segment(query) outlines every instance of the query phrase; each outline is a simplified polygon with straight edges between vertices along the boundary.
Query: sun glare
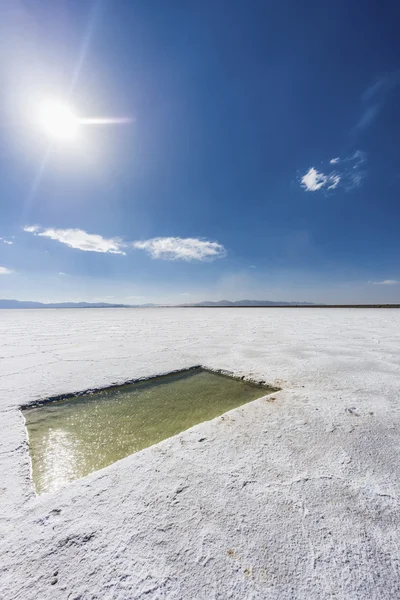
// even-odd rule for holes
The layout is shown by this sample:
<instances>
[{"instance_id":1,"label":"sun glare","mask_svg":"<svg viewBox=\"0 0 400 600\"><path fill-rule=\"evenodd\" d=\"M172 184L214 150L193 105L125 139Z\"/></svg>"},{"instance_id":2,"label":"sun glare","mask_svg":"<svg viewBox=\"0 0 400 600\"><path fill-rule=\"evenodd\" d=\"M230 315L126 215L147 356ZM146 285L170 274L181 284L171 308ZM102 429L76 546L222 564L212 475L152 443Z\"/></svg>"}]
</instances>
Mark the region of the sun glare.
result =
<instances>
[{"instance_id":1,"label":"sun glare","mask_svg":"<svg viewBox=\"0 0 400 600\"><path fill-rule=\"evenodd\" d=\"M39 115L40 123L50 137L61 140L69 140L73 139L77 136L79 125L79 120L72 110L68 106L55 102L46 102L41 105Z\"/></svg>"}]
</instances>

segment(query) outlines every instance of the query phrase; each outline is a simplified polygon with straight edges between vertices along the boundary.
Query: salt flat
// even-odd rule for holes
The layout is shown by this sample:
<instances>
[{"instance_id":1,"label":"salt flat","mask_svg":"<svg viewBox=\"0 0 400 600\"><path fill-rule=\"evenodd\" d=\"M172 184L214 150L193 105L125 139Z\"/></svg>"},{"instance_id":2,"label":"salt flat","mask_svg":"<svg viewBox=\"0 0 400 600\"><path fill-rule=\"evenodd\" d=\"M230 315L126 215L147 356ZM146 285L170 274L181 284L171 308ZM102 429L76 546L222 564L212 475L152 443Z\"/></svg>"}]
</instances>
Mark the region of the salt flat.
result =
<instances>
[{"instance_id":1,"label":"salt flat","mask_svg":"<svg viewBox=\"0 0 400 600\"><path fill-rule=\"evenodd\" d=\"M0 311L0 536L0 597L5 600L54 599L243 599L400 598L400 524L399 505L400 419L399 396L400 372L400 311L371 309L144 309ZM256 378L283 389L272 397L260 399L127 458L50 495L35 497L30 479L30 464L23 419L17 407L32 400L199 365Z\"/></svg>"}]
</instances>

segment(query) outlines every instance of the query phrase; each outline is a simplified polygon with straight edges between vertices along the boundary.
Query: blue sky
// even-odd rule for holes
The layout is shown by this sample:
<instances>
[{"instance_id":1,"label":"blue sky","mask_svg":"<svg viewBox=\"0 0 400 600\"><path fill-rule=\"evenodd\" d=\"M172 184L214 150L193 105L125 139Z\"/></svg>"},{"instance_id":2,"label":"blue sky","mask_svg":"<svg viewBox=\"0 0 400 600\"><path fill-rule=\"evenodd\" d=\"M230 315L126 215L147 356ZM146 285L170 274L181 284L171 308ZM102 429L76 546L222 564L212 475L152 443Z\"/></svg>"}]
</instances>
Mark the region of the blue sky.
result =
<instances>
[{"instance_id":1,"label":"blue sky","mask_svg":"<svg viewBox=\"0 0 400 600\"><path fill-rule=\"evenodd\" d=\"M325 2L206 1L40 0L3 0L0 9L0 65L3 83L0 107L0 297L49 301L71 300L168 303L243 298L329 302L400 302L399 225L400 168L398 164L400 79L399 3L375 3ZM72 139L54 139L44 128L37 109L49 101L67 106L79 120L79 134ZM83 119L106 119L110 122L85 123Z\"/></svg>"}]
</instances>

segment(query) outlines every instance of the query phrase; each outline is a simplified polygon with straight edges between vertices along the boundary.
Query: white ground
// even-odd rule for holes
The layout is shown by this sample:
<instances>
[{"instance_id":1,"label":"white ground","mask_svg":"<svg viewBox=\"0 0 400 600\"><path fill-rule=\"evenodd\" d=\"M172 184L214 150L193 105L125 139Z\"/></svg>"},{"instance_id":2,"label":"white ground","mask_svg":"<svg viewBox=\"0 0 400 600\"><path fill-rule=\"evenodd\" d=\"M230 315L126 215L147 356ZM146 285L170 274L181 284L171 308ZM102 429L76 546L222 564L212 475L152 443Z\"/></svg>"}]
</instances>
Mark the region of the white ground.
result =
<instances>
[{"instance_id":1,"label":"white ground","mask_svg":"<svg viewBox=\"0 0 400 600\"><path fill-rule=\"evenodd\" d=\"M399 516L400 426L400 311L359 309L174 309L110 310L0 311L0 596L1 600L90 599L182 599L186 600L237 599L400 599L400 520ZM282 387L273 403L263 398L125 459L51 495L34 496L30 480L28 449L19 405L55 394L78 391L197 364L255 377Z\"/></svg>"}]
</instances>

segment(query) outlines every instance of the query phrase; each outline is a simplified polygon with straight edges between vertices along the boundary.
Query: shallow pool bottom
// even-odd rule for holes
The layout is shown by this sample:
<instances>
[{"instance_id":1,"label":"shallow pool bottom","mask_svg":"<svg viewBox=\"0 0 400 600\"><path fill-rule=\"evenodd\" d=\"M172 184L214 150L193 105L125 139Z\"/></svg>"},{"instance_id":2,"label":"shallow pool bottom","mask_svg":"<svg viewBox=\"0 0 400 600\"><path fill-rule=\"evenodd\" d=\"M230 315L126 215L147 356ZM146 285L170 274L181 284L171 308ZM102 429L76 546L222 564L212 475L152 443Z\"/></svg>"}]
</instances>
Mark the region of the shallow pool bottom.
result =
<instances>
[{"instance_id":1,"label":"shallow pool bottom","mask_svg":"<svg viewBox=\"0 0 400 600\"><path fill-rule=\"evenodd\" d=\"M28 434L32 465L33 482L37 493L52 492L72 481L109 465L120 459L177 434L201 422L212 419L228 411L272 392L273 388L198 368L188 370L131 384L127 384L45 403L37 407L23 409Z\"/></svg>"}]
</instances>

